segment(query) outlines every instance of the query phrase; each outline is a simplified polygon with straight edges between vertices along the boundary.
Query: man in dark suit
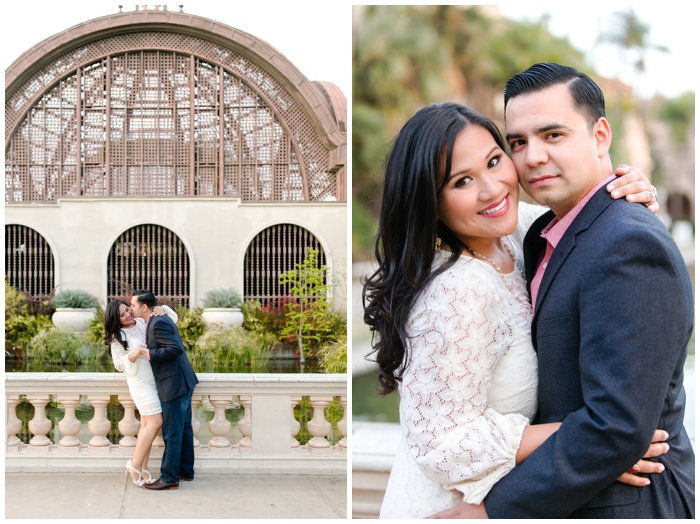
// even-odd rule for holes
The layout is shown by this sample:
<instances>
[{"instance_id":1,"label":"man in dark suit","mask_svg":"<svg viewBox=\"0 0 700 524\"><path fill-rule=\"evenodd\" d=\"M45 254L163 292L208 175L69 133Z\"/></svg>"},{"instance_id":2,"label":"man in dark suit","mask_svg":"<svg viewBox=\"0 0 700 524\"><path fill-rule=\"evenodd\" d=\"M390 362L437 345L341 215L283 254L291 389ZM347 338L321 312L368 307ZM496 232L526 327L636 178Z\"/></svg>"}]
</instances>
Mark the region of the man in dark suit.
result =
<instances>
[{"instance_id":1,"label":"man in dark suit","mask_svg":"<svg viewBox=\"0 0 700 524\"><path fill-rule=\"evenodd\" d=\"M165 447L161 465L161 476L155 483L143 485L151 490L178 489L180 479L189 481L194 479L194 458L191 401L193 391L198 381L186 354L178 329L172 320L166 316L153 316L153 309L158 301L151 291L140 290L135 292L131 299L133 315L147 321L146 346L141 346L141 352L150 360L163 412L163 424L162 431Z\"/></svg>"},{"instance_id":2,"label":"man in dark suit","mask_svg":"<svg viewBox=\"0 0 700 524\"><path fill-rule=\"evenodd\" d=\"M612 132L606 119L603 94L591 79L575 70L556 64L537 64L509 80L505 92L506 136L522 187L534 200L552 209L533 224L525 239L527 280L534 306L532 338L539 360L538 414L535 423L562 422L560 429L494 486L481 506L461 504L438 518L694 518L694 452L683 425L685 402L683 369L693 325L693 296L688 270L676 245L662 222L640 205L612 199L605 188L614 173L609 155ZM615 480L645 454L656 427L667 431L670 450L656 459L666 470L652 477L650 486L637 488Z\"/></svg>"}]
</instances>

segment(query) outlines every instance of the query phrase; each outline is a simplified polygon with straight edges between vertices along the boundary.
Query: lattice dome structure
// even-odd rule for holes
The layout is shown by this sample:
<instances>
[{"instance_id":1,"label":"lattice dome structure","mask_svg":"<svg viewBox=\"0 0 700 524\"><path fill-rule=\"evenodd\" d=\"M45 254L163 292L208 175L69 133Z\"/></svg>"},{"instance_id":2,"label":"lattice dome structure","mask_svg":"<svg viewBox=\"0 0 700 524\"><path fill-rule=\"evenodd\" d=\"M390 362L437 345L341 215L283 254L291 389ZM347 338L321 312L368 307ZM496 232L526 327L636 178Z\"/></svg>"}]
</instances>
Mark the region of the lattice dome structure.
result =
<instances>
[{"instance_id":1,"label":"lattice dome structure","mask_svg":"<svg viewBox=\"0 0 700 524\"><path fill-rule=\"evenodd\" d=\"M76 35L69 43L57 36L43 43L40 56L35 62L36 47L8 69L6 97L6 203L48 203L61 197L186 196L239 196L245 201L317 201L345 199L344 137L345 115L337 115L332 99L334 86L302 80L297 86L289 83L300 73L268 45L242 32L191 15L151 12L105 17L113 22L95 32L93 22L70 30ZM258 49L272 54L273 63Z\"/></svg>"}]
</instances>

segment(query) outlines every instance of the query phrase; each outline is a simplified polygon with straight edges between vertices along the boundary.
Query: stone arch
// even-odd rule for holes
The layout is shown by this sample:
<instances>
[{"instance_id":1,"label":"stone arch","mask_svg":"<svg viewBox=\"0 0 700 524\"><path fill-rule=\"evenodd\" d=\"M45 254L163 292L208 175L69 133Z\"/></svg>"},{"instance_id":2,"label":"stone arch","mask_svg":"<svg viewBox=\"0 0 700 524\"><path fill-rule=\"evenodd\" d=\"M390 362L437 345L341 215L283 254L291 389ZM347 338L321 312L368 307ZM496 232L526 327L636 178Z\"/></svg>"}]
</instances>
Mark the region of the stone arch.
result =
<instances>
[{"instance_id":1,"label":"stone arch","mask_svg":"<svg viewBox=\"0 0 700 524\"><path fill-rule=\"evenodd\" d=\"M107 262L107 302L116 298L124 298L137 289L148 289L158 297L159 303L189 307L191 270L190 257L186 246L176 233L165 227L154 224L141 224L128 229L115 240L110 251Z\"/></svg>"},{"instance_id":2,"label":"stone arch","mask_svg":"<svg viewBox=\"0 0 700 524\"><path fill-rule=\"evenodd\" d=\"M16 224L5 224L6 251L5 258L5 268L7 281L9 285L35 298L48 298L55 288L56 264L53 251L47 240L37 231L27 226Z\"/></svg>"},{"instance_id":3,"label":"stone arch","mask_svg":"<svg viewBox=\"0 0 700 524\"><path fill-rule=\"evenodd\" d=\"M310 248L319 251L319 266L327 266L326 255L321 243L317 237L306 228L290 223L272 225L262 230L252 239L247 248L244 260L244 298L258 300L262 303L266 304L289 296L288 286L279 286L279 275L295 267L295 265L304 261L306 254L306 250Z\"/></svg>"}]
</instances>

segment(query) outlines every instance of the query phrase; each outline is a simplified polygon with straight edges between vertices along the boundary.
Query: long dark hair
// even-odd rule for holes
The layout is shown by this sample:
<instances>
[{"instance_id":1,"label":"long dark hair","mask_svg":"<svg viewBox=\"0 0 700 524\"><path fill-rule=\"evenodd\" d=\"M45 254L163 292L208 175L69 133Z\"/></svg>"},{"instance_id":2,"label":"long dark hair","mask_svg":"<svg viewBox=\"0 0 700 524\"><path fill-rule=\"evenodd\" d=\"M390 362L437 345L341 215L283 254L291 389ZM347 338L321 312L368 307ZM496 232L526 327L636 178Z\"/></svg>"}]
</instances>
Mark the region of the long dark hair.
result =
<instances>
[{"instance_id":1,"label":"long dark hair","mask_svg":"<svg viewBox=\"0 0 700 524\"><path fill-rule=\"evenodd\" d=\"M455 141L459 133L469 125L481 126L491 134L498 145L505 151L503 139L498 129L490 119L457 103L440 103L423 108L407 121L395 139L392 149L386 160L384 183L378 230L374 251L379 267L365 282L363 288L364 321L372 329L372 352L379 367L379 381L382 394L389 394L396 389L408 362L405 345L407 335L405 326L415 299L429 281L457 261L464 248L463 242L438 219L437 199L448 180ZM430 274L438 235L444 245L452 250L452 255L438 270Z\"/></svg>"},{"instance_id":2,"label":"long dark hair","mask_svg":"<svg viewBox=\"0 0 700 524\"><path fill-rule=\"evenodd\" d=\"M127 342L123 337L122 326L120 320L120 313L119 309L122 304L130 306L126 301L118 299L113 299L106 307L104 319L105 334L104 343L108 348L111 356L111 344L113 340L116 340L123 345L126 350L127 348Z\"/></svg>"}]
</instances>

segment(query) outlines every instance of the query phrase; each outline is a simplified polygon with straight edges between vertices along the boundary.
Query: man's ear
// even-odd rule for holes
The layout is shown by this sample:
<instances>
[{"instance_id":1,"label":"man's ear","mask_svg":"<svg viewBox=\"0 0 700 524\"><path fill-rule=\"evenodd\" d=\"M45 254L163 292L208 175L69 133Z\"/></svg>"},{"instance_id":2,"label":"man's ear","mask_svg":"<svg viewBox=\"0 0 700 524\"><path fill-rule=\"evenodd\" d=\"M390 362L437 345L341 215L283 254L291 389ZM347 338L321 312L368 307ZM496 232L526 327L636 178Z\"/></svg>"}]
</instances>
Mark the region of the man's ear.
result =
<instances>
[{"instance_id":1,"label":"man's ear","mask_svg":"<svg viewBox=\"0 0 700 524\"><path fill-rule=\"evenodd\" d=\"M593 126L593 135L596 141L598 153L598 156L601 158L608 155L610 149L612 138L612 131L609 123L605 117L600 117Z\"/></svg>"}]
</instances>

